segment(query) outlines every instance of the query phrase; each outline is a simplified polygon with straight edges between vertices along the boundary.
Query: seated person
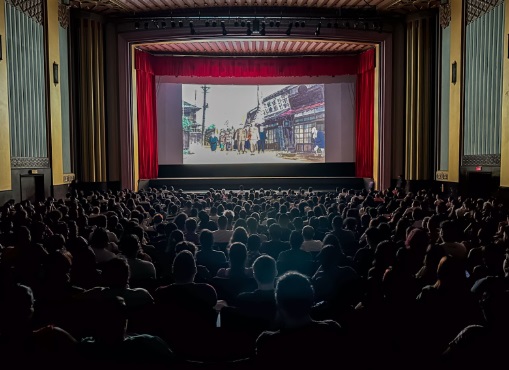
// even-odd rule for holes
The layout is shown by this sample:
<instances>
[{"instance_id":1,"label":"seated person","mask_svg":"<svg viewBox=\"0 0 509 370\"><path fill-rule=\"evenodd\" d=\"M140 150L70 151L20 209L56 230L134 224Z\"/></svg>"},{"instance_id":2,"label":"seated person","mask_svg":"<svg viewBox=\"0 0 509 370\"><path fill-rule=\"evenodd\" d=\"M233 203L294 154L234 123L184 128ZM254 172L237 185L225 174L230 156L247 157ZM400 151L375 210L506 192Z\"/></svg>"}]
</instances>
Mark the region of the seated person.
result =
<instances>
[{"instance_id":1,"label":"seated person","mask_svg":"<svg viewBox=\"0 0 509 370\"><path fill-rule=\"evenodd\" d=\"M195 244L199 244L199 236L197 232L196 232L198 225L196 219L192 218L188 218L185 222L185 232L184 236L186 241L191 242Z\"/></svg>"},{"instance_id":2,"label":"seated person","mask_svg":"<svg viewBox=\"0 0 509 370\"><path fill-rule=\"evenodd\" d=\"M140 288L131 289L128 284L130 275L129 268L127 261L121 257L117 257L104 264L103 270L101 275L102 287L96 287L85 292L79 298L96 300L94 299L104 299L108 297L123 297L126 307L130 310L153 304L154 300L153 298L147 290Z\"/></svg>"},{"instance_id":3,"label":"seated person","mask_svg":"<svg viewBox=\"0 0 509 370\"><path fill-rule=\"evenodd\" d=\"M200 234L200 250L196 254L196 263L199 265L205 266L209 271L212 276L215 276L218 270L222 267L227 264L226 256L225 256L224 252L216 251L212 249L214 241L213 233L205 228Z\"/></svg>"},{"instance_id":4,"label":"seated person","mask_svg":"<svg viewBox=\"0 0 509 370\"><path fill-rule=\"evenodd\" d=\"M254 262L257 258L261 256L261 254L259 250L261 246L261 239L259 235L250 235L248 239L247 246L247 251L248 255L247 262L247 267L252 267Z\"/></svg>"},{"instance_id":5,"label":"seated person","mask_svg":"<svg viewBox=\"0 0 509 370\"><path fill-rule=\"evenodd\" d=\"M132 283L156 278L156 269L152 263L138 258L138 256L141 251L141 244L138 237L133 234L129 234L122 237L120 244L121 253L126 257L130 272L130 282Z\"/></svg>"},{"instance_id":6,"label":"seated person","mask_svg":"<svg viewBox=\"0 0 509 370\"><path fill-rule=\"evenodd\" d=\"M231 245L229 253L229 260L230 268L221 268L217 273L217 277L228 278L253 278L253 271L251 267L246 267L247 257L247 251L246 246L242 243L236 242Z\"/></svg>"},{"instance_id":7,"label":"seated person","mask_svg":"<svg viewBox=\"0 0 509 370\"><path fill-rule=\"evenodd\" d=\"M238 295L235 305L239 310L239 314L247 316L253 325L267 329L271 325L275 318L276 311L276 307L274 290L277 273L276 262L272 257L264 255L257 258L253 265L254 277L259 288L251 292L245 292Z\"/></svg>"},{"instance_id":8,"label":"seated person","mask_svg":"<svg viewBox=\"0 0 509 370\"><path fill-rule=\"evenodd\" d=\"M217 302L217 295L215 289L207 284L194 282L197 271L195 260L191 252L184 250L177 254L173 264L173 272L175 283L170 285L161 287L156 290L154 295L156 303L153 321L157 325L154 329L173 349L182 354L192 356L196 355L196 351L203 352L205 346L198 345L198 341L204 341L208 338L206 334L211 330L215 329L217 315L214 309Z\"/></svg>"},{"instance_id":9,"label":"seated person","mask_svg":"<svg viewBox=\"0 0 509 370\"><path fill-rule=\"evenodd\" d=\"M218 230L214 231L213 234L214 240L214 244L228 244L230 240L233 233L232 229L227 231L228 221L227 217L223 215L219 217L217 222L218 224Z\"/></svg>"},{"instance_id":10,"label":"seated person","mask_svg":"<svg viewBox=\"0 0 509 370\"><path fill-rule=\"evenodd\" d=\"M277 223L273 223L275 224L270 225L269 230L270 241L264 242L261 247L260 250L261 253L266 254L270 256L276 260L278 259L280 253L291 248L290 247L289 243L281 241L281 233L282 235L281 227Z\"/></svg>"},{"instance_id":11,"label":"seated person","mask_svg":"<svg viewBox=\"0 0 509 370\"><path fill-rule=\"evenodd\" d=\"M275 294L281 329L273 332L265 332L260 335L256 342L257 361L259 366L267 366L271 368L287 368L291 369L314 368L317 362L328 364L337 362L340 357L343 364L349 364L349 352L346 339L340 326L335 321L315 321L311 319L310 312L314 302L314 291L309 279L303 275L295 272L289 272L280 277L277 282Z\"/></svg>"},{"instance_id":12,"label":"seated person","mask_svg":"<svg viewBox=\"0 0 509 370\"><path fill-rule=\"evenodd\" d=\"M312 263L313 259L311 253L305 251L301 249L303 241L303 237L301 233L297 231L292 231L290 238L290 243L291 249L286 251L281 252L277 261L278 267L278 272L283 273L290 270L299 272L306 275L310 275L311 273Z\"/></svg>"},{"instance_id":13,"label":"seated person","mask_svg":"<svg viewBox=\"0 0 509 370\"><path fill-rule=\"evenodd\" d=\"M165 303L177 304L193 308L212 309L216 304L217 300L217 296L213 287L207 284L197 283L193 283L197 272L196 264L193 256L191 252L184 250L177 254L173 264L173 272L175 283L167 286L160 287L156 290L154 295L156 304L167 304Z\"/></svg>"},{"instance_id":14,"label":"seated person","mask_svg":"<svg viewBox=\"0 0 509 370\"><path fill-rule=\"evenodd\" d=\"M103 263L115 258L115 253L111 249L109 242L108 234L107 234L106 230L101 228L96 228L93 233L90 240L90 244L95 254L96 258L96 262L99 264Z\"/></svg>"},{"instance_id":15,"label":"seated person","mask_svg":"<svg viewBox=\"0 0 509 370\"><path fill-rule=\"evenodd\" d=\"M9 369L51 368L56 369L68 368L69 364L78 360L76 340L65 331L57 327L50 326L41 328L33 331L34 298L31 288L21 285L14 285L6 290L0 299L0 352L2 368Z\"/></svg>"},{"instance_id":16,"label":"seated person","mask_svg":"<svg viewBox=\"0 0 509 370\"><path fill-rule=\"evenodd\" d=\"M127 310L124 299L120 297L110 297L97 306L97 319L93 329L94 335L83 339L80 345L81 351L89 366L97 366L101 368L122 366L123 370L127 366L131 368L142 365L151 368L165 368L171 365L173 358L173 354L164 341L158 337L150 335L126 335L127 319Z\"/></svg>"},{"instance_id":17,"label":"seated person","mask_svg":"<svg viewBox=\"0 0 509 370\"><path fill-rule=\"evenodd\" d=\"M302 229L302 233L304 240L301 247L302 250L308 252L319 252L322 248L323 245L322 241L313 239L315 231L313 227L308 225Z\"/></svg>"},{"instance_id":18,"label":"seated person","mask_svg":"<svg viewBox=\"0 0 509 370\"><path fill-rule=\"evenodd\" d=\"M324 247L317 257L320 264L319 268L312 278L312 282L315 290L315 295L318 301L325 301L334 304L354 304L353 297L358 287L359 278L354 269L348 266L339 266L341 256L340 253L342 253L340 249L331 245Z\"/></svg>"}]
</instances>

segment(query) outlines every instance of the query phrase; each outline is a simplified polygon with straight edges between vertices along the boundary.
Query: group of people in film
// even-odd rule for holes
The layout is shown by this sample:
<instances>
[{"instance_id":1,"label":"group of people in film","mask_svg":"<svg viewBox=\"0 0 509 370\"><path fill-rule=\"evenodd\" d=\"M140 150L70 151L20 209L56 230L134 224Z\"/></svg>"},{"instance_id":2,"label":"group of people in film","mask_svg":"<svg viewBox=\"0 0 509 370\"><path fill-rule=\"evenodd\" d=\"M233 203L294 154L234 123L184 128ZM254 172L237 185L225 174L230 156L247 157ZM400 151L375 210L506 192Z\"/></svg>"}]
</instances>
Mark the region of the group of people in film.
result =
<instances>
[{"instance_id":1,"label":"group of people in film","mask_svg":"<svg viewBox=\"0 0 509 370\"><path fill-rule=\"evenodd\" d=\"M216 152L219 146L219 151L237 151L237 154L245 154L248 150L252 156L256 152L265 152L266 133L263 125L259 124L248 124L235 130L234 128L221 129L218 137L214 131L210 137L209 140L210 147L212 152ZM315 125L311 130L311 138L313 147L313 151L315 155L325 156L325 134L323 130L319 130Z\"/></svg>"},{"instance_id":2,"label":"group of people in film","mask_svg":"<svg viewBox=\"0 0 509 370\"><path fill-rule=\"evenodd\" d=\"M234 128L221 129L218 138L214 131L209 140L210 147L212 152L216 152L219 146L219 151L237 151L237 154L244 154L249 150L252 156L256 151L265 153L265 146L266 134L263 125L257 124L255 126L248 124L235 130Z\"/></svg>"}]
</instances>

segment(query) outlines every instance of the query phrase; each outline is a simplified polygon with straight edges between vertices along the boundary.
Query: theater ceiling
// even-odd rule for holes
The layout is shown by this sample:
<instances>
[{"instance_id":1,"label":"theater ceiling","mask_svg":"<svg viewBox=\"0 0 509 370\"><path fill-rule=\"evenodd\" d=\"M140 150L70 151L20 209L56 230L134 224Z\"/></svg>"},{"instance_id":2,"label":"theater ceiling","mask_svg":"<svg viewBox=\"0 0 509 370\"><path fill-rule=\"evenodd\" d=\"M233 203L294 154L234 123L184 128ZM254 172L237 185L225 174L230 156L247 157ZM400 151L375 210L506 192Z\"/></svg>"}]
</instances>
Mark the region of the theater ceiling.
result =
<instances>
[{"instance_id":1,"label":"theater ceiling","mask_svg":"<svg viewBox=\"0 0 509 370\"><path fill-rule=\"evenodd\" d=\"M243 39L233 38L231 39L209 40L199 40L180 42L153 43L138 45L140 49L154 54L171 55L198 55L221 56L281 56L304 55L329 55L356 54L374 47L372 44L366 43L340 42L332 41L280 39L263 40Z\"/></svg>"}]
</instances>

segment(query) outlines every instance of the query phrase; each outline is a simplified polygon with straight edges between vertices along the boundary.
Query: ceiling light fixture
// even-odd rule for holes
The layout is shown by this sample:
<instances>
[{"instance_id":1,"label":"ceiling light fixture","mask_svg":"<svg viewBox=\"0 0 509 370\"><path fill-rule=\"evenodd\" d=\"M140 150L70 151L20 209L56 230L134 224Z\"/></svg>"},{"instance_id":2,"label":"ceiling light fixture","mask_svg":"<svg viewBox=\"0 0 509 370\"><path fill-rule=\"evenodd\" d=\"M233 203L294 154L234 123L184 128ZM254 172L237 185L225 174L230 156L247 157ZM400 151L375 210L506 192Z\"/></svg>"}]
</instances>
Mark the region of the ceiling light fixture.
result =
<instances>
[{"instance_id":1,"label":"ceiling light fixture","mask_svg":"<svg viewBox=\"0 0 509 370\"><path fill-rule=\"evenodd\" d=\"M292 28L293 24L291 23L290 22L286 31L286 35L289 36L291 35Z\"/></svg>"},{"instance_id":2,"label":"ceiling light fixture","mask_svg":"<svg viewBox=\"0 0 509 370\"><path fill-rule=\"evenodd\" d=\"M317 25L315 32L315 36L320 36L321 28L321 23L320 21Z\"/></svg>"}]
</instances>

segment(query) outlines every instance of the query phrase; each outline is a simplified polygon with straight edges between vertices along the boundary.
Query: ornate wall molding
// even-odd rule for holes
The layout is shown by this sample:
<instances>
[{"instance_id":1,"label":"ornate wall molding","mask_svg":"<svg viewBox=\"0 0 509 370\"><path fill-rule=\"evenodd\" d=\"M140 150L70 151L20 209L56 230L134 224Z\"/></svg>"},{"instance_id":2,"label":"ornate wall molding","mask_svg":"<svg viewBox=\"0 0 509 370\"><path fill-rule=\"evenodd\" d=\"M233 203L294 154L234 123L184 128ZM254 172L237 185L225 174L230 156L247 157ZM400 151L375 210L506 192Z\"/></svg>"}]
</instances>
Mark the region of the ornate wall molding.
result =
<instances>
[{"instance_id":1,"label":"ornate wall molding","mask_svg":"<svg viewBox=\"0 0 509 370\"><path fill-rule=\"evenodd\" d=\"M451 19L451 7L449 2L445 4L441 4L439 8L439 19L441 27L444 28L448 27L450 23Z\"/></svg>"},{"instance_id":2,"label":"ornate wall molding","mask_svg":"<svg viewBox=\"0 0 509 370\"><path fill-rule=\"evenodd\" d=\"M500 166L501 162L501 154L489 154L487 155L464 155L462 158L462 165L465 166Z\"/></svg>"},{"instance_id":3,"label":"ornate wall molding","mask_svg":"<svg viewBox=\"0 0 509 370\"><path fill-rule=\"evenodd\" d=\"M64 174L63 177L63 181L65 184L69 184L70 183L74 180L75 180L75 174Z\"/></svg>"},{"instance_id":4,"label":"ornate wall molding","mask_svg":"<svg viewBox=\"0 0 509 370\"><path fill-rule=\"evenodd\" d=\"M58 14L59 23L62 28L67 29L69 29L68 28L70 24L70 11L69 6L64 5L61 3L59 3Z\"/></svg>"},{"instance_id":5,"label":"ornate wall molding","mask_svg":"<svg viewBox=\"0 0 509 370\"><path fill-rule=\"evenodd\" d=\"M436 180L442 180L440 181L448 180L448 172L446 171L437 171L436 174Z\"/></svg>"},{"instance_id":6,"label":"ornate wall molding","mask_svg":"<svg viewBox=\"0 0 509 370\"><path fill-rule=\"evenodd\" d=\"M479 18L485 14L504 0L467 0L467 25Z\"/></svg>"},{"instance_id":7,"label":"ornate wall molding","mask_svg":"<svg viewBox=\"0 0 509 370\"><path fill-rule=\"evenodd\" d=\"M15 169L16 168L50 168L50 163L49 158L41 157L11 157L11 168Z\"/></svg>"},{"instance_id":8,"label":"ornate wall molding","mask_svg":"<svg viewBox=\"0 0 509 370\"><path fill-rule=\"evenodd\" d=\"M22 12L30 17L40 24L44 24L43 13L42 0L5 0L10 4L18 9Z\"/></svg>"}]
</instances>

